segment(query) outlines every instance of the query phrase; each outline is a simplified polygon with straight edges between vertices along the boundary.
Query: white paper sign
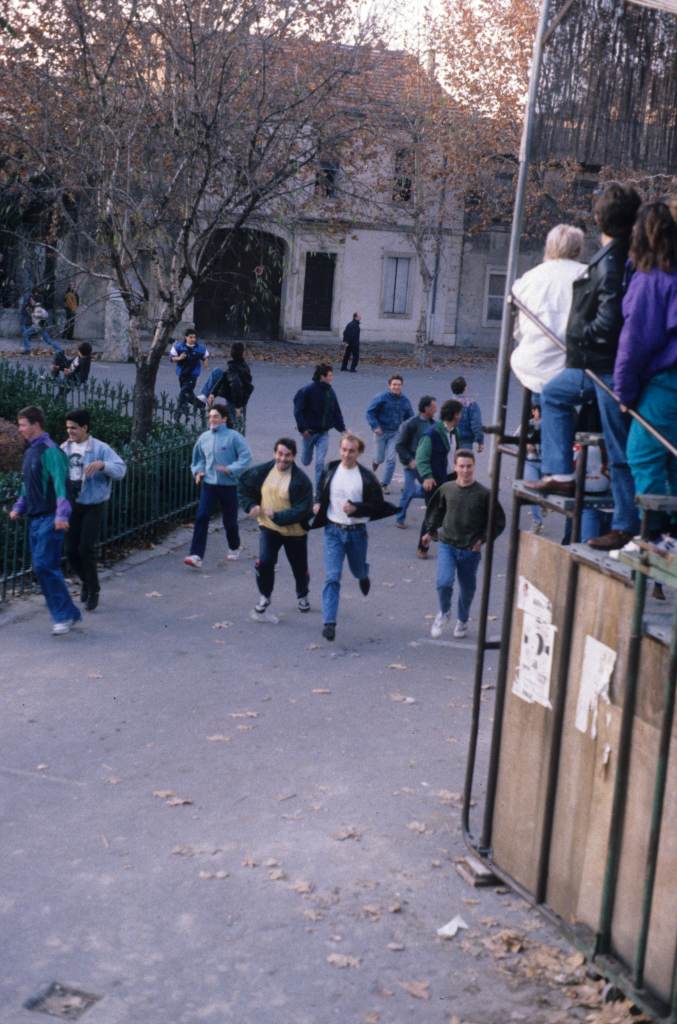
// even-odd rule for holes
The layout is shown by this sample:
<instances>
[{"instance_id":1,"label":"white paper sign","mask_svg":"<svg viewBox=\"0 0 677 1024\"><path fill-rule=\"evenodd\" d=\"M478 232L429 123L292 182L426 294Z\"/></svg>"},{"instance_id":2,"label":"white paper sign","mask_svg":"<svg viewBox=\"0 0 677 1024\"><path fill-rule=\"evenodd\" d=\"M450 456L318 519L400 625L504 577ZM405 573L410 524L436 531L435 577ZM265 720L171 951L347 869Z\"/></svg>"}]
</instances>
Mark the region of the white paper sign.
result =
<instances>
[{"instance_id":1,"label":"white paper sign","mask_svg":"<svg viewBox=\"0 0 677 1024\"><path fill-rule=\"evenodd\" d=\"M518 586L517 607L534 618L542 622L548 623L552 621L552 602L528 580L520 575L518 579Z\"/></svg>"},{"instance_id":2,"label":"white paper sign","mask_svg":"<svg viewBox=\"0 0 677 1024\"><path fill-rule=\"evenodd\" d=\"M597 737L597 727L598 705L600 700L609 704L609 685L617 657L616 652L590 635L586 635L581 672L579 692L576 711L575 726L580 732L587 733L590 724L590 733L593 739Z\"/></svg>"},{"instance_id":3,"label":"white paper sign","mask_svg":"<svg viewBox=\"0 0 677 1024\"><path fill-rule=\"evenodd\" d=\"M557 628L549 622L541 621L526 610L523 615L522 633L518 665L512 687L512 693L529 703L537 703L548 708L552 706L549 698L555 636Z\"/></svg>"}]
</instances>

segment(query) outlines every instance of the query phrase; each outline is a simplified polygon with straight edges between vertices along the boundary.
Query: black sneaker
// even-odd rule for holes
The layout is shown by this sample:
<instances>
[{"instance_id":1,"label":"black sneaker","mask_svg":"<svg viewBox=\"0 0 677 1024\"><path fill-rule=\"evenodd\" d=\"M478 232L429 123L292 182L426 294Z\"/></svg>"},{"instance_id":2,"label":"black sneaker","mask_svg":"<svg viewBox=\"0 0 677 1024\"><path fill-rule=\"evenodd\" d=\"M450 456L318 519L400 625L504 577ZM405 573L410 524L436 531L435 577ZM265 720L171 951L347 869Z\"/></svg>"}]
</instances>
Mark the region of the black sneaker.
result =
<instances>
[{"instance_id":1,"label":"black sneaker","mask_svg":"<svg viewBox=\"0 0 677 1024\"><path fill-rule=\"evenodd\" d=\"M335 640L336 627L334 623L325 623L322 630L322 635L326 640L331 641Z\"/></svg>"},{"instance_id":2,"label":"black sneaker","mask_svg":"<svg viewBox=\"0 0 677 1024\"><path fill-rule=\"evenodd\" d=\"M100 592L96 591L88 595L85 605L85 609L89 612L93 612L98 607L99 599L99 593Z\"/></svg>"},{"instance_id":3,"label":"black sneaker","mask_svg":"<svg viewBox=\"0 0 677 1024\"><path fill-rule=\"evenodd\" d=\"M310 606L308 598L305 596L297 598L297 606L299 611L305 613L310 611Z\"/></svg>"},{"instance_id":4,"label":"black sneaker","mask_svg":"<svg viewBox=\"0 0 677 1024\"><path fill-rule=\"evenodd\" d=\"M88 589L83 585L80 592L80 603L86 604L89 598Z\"/></svg>"},{"instance_id":5,"label":"black sneaker","mask_svg":"<svg viewBox=\"0 0 677 1024\"><path fill-rule=\"evenodd\" d=\"M361 593L366 597L369 593L371 584L369 577L365 577L359 580L359 586Z\"/></svg>"},{"instance_id":6,"label":"black sneaker","mask_svg":"<svg viewBox=\"0 0 677 1024\"><path fill-rule=\"evenodd\" d=\"M372 462L372 471L375 472L378 470L379 465L380 464L376 462Z\"/></svg>"}]
</instances>

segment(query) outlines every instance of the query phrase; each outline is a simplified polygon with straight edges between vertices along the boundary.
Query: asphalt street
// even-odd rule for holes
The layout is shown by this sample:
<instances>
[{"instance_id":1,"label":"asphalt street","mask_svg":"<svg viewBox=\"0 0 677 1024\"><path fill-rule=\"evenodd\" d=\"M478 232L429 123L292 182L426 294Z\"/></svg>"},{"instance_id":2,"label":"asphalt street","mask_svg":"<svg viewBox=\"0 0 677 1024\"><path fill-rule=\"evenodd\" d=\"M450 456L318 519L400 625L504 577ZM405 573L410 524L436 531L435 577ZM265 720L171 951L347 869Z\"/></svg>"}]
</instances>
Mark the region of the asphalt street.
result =
<instances>
[{"instance_id":1,"label":"asphalt street","mask_svg":"<svg viewBox=\"0 0 677 1024\"><path fill-rule=\"evenodd\" d=\"M116 565L104 583L100 607L76 632L54 639L40 598L16 602L0 615L3 669L0 770L2 817L0 909L4 939L0 988L0 1024L28 1024L37 1017L23 1004L55 981L100 997L82 1016L88 1024L195 1024L200 1021L245 1024L395 1024L413 1021L495 1024L582 1019L544 979L507 973L493 939L506 928L548 945L558 940L535 912L509 892L471 889L456 873L454 860L465 853L460 826L476 622L465 642L428 637L435 606L435 563L414 558L421 502L412 503L407 532L387 520L368 527L372 590L366 599L346 572L335 644L321 639L321 537L311 536L311 613L297 612L290 568L281 560L273 602L279 625L252 622L257 526L243 521L243 557L226 564L223 532L212 532L202 572L183 566L191 531L182 527L165 544ZM256 461L270 456L275 437L292 431L291 397L313 368L253 363L256 388L248 411L249 437ZM336 374L336 388L348 425L368 437L363 409L385 382L387 367L363 365L357 374ZM404 370L406 392L414 402L425 391L445 400L454 371ZM490 420L494 370L469 367L470 388ZM488 657L481 757L486 757L495 659ZM435 931L459 914L467 926L446 942ZM95 374L130 381L132 367L98 365ZM159 386L174 389L172 368L163 366ZM505 552L499 544L496 572L499 593ZM486 455L479 459L478 478L486 481Z\"/></svg>"}]
</instances>

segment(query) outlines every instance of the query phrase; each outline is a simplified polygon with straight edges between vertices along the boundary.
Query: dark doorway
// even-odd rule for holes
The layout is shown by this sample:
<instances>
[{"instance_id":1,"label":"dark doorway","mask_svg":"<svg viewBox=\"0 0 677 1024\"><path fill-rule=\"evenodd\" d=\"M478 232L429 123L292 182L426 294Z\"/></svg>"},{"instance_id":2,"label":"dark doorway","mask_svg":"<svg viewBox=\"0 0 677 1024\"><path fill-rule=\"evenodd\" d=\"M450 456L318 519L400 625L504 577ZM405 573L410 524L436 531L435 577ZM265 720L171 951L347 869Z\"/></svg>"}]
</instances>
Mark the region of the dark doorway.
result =
<instances>
[{"instance_id":1,"label":"dark doorway","mask_svg":"<svg viewBox=\"0 0 677 1024\"><path fill-rule=\"evenodd\" d=\"M329 253L317 253L307 252L306 258L302 318L302 330L308 330L327 331L331 330L331 318L333 299L333 287L336 255Z\"/></svg>"},{"instance_id":2,"label":"dark doorway","mask_svg":"<svg viewBox=\"0 0 677 1024\"><path fill-rule=\"evenodd\" d=\"M209 259L213 252L220 251L207 278L197 290L194 306L195 323L199 336L206 338L231 338L261 340L273 340L279 338L279 333L284 254L284 241L270 234L253 230L244 229L233 232L219 231L213 237L205 259Z\"/></svg>"}]
</instances>

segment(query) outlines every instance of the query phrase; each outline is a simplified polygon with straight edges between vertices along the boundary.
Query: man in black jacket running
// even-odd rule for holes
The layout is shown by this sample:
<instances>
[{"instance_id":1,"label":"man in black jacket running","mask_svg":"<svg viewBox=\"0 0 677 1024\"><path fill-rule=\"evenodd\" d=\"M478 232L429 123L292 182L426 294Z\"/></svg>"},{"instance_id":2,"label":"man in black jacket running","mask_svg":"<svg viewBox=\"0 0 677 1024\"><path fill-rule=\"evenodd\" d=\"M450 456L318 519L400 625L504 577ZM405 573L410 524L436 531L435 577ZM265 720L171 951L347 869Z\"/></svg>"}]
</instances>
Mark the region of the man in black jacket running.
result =
<instances>
[{"instance_id":1,"label":"man in black jacket running","mask_svg":"<svg viewBox=\"0 0 677 1024\"><path fill-rule=\"evenodd\" d=\"M346 326L343 333L343 340L346 347L343 357L341 371L345 372L348 368L348 360L352 356L350 372L356 372L360 354L360 316L358 312L355 312L351 320Z\"/></svg>"}]
</instances>

